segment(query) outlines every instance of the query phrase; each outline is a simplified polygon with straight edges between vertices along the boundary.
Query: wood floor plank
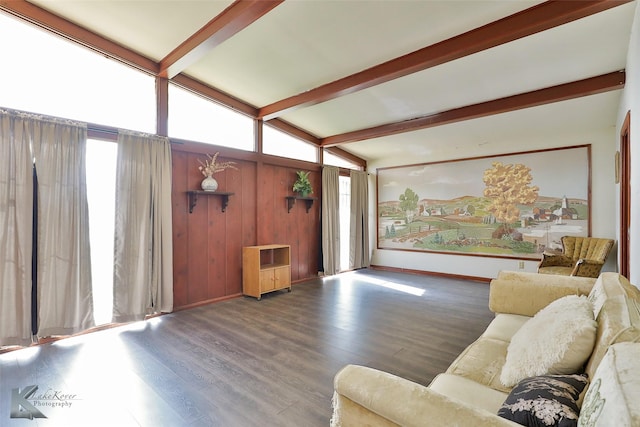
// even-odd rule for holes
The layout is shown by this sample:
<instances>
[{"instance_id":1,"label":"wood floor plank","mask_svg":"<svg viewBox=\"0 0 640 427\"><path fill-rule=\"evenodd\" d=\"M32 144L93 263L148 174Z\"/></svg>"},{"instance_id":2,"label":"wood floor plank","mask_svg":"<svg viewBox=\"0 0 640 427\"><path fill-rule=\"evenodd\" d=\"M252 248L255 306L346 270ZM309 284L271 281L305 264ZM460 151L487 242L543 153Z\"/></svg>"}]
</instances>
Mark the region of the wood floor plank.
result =
<instances>
[{"instance_id":1,"label":"wood floor plank","mask_svg":"<svg viewBox=\"0 0 640 427\"><path fill-rule=\"evenodd\" d=\"M10 419L11 389L35 385L81 395L71 408L41 409L50 418L32 420L32 426L75 425L190 426L327 426L331 415L332 380L336 372L348 363L362 364L387 371L425 385L446 368L464 348L478 337L494 316L488 309L488 287L486 283L374 270L362 270L325 278L320 278L295 285L292 292L281 291L263 295L261 302L247 296L177 312L149 320L26 349L0 354L0 427L24 425L24 419Z\"/></svg>"}]
</instances>

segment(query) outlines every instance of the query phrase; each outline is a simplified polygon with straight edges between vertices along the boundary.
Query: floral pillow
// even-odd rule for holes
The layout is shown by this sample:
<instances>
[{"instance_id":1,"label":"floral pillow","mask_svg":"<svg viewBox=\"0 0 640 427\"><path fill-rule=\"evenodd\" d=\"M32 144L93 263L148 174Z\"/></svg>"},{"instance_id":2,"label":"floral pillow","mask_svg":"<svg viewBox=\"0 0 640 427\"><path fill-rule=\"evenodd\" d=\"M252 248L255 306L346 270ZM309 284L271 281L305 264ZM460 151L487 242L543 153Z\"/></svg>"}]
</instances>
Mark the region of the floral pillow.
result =
<instances>
[{"instance_id":1,"label":"floral pillow","mask_svg":"<svg viewBox=\"0 0 640 427\"><path fill-rule=\"evenodd\" d=\"M585 374L575 374L573 375L549 375L526 378L519 382L513 389L499 410L498 415L522 425L533 427L547 427L551 426L566 427L576 427L580 410L577 403L580 395L589 382Z\"/></svg>"}]
</instances>

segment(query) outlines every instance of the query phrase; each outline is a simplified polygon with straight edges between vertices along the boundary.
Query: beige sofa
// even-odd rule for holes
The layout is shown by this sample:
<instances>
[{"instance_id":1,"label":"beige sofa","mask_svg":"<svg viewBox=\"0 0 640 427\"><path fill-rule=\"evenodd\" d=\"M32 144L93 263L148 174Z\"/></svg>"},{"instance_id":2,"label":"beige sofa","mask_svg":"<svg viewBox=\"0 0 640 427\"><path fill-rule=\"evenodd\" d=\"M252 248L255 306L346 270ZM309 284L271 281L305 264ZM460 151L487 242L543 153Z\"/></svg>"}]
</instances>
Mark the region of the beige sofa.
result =
<instances>
[{"instance_id":1,"label":"beige sofa","mask_svg":"<svg viewBox=\"0 0 640 427\"><path fill-rule=\"evenodd\" d=\"M616 273L603 273L596 279L589 278L554 276L515 272L502 272L491 282L489 307L495 314L495 318L480 337L463 351L444 373L439 374L427 387L387 373L363 366L348 365L335 375L332 426L513 426L520 425L496 415L511 390L499 381L511 339L517 331L537 313L554 301L568 295L587 295L594 311L595 341L592 351L584 367L590 381L580 398L585 400L579 415L578 426L640 426L640 342L640 290Z\"/></svg>"}]
</instances>

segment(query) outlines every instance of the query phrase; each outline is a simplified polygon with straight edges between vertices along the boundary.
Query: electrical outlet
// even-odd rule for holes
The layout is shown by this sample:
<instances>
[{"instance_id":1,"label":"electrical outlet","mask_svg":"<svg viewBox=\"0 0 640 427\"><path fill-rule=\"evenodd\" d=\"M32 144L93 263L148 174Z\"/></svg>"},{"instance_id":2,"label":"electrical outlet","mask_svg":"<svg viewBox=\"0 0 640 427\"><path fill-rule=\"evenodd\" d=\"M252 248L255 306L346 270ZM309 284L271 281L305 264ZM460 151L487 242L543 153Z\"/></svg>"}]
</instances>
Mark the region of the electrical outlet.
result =
<instances>
[{"instance_id":1,"label":"electrical outlet","mask_svg":"<svg viewBox=\"0 0 640 427\"><path fill-rule=\"evenodd\" d=\"M524 269L524 261L519 261L519 269Z\"/></svg>"}]
</instances>

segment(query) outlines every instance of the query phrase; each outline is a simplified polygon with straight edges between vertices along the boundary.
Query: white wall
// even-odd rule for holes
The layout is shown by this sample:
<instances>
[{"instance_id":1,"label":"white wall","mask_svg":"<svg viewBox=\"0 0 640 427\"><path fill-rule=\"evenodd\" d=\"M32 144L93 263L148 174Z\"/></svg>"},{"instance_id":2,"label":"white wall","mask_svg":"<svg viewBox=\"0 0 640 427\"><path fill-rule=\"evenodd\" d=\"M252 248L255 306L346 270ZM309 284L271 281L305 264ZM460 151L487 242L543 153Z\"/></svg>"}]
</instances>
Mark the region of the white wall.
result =
<instances>
[{"instance_id":1,"label":"white wall","mask_svg":"<svg viewBox=\"0 0 640 427\"><path fill-rule=\"evenodd\" d=\"M598 131L581 132L574 130L569 135L559 135L543 139L533 136L529 139L525 134L519 140L519 144L514 146L513 141L495 141L486 145L470 143L464 157L471 157L550 148L587 144L591 144L592 176L591 212L592 220L592 236L617 239L616 222L616 186L614 180L614 159L616 148L617 134L615 128ZM500 270L518 270L519 260L486 257L437 254L409 251L399 251L377 248L376 198L375 191L370 199L370 230L372 255L371 264L376 265L473 277L494 278ZM446 157L448 153L442 153L440 158L418 159L414 157L407 158L405 164L415 164L421 162L430 162L460 158L460 152ZM375 177L376 169L393 165L380 161L370 163L367 168L371 174L370 188L375 188ZM611 256L605 266L603 271L617 271L616 256ZM538 261L524 261L525 267L522 271L535 272ZM492 152L486 149L487 145L491 146ZM393 166L398 164L396 159Z\"/></svg>"},{"instance_id":2,"label":"white wall","mask_svg":"<svg viewBox=\"0 0 640 427\"><path fill-rule=\"evenodd\" d=\"M616 135L619 135L622 124L628 111L631 111L631 191L631 204L630 275L629 280L636 285L640 284L640 224L633 219L639 218L640 208L640 163L640 32L640 8L636 5L635 14L630 41L626 69L626 82L618 114ZM616 188L616 205L619 206L619 188ZM619 208L616 215L618 220L616 229L619 230ZM618 136L617 146L619 150L619 137Z\"/></svg>"}]
</instances>

